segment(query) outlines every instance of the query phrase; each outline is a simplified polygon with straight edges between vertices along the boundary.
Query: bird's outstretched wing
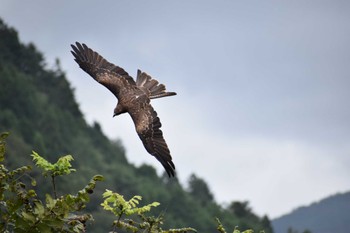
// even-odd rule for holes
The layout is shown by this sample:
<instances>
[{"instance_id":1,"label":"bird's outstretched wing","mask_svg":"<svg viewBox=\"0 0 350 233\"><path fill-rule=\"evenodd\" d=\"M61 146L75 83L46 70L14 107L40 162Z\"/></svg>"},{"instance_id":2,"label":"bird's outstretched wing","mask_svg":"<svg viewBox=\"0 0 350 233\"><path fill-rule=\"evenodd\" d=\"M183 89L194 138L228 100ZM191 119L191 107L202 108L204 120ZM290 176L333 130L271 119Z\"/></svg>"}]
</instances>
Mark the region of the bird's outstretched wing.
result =
<instances>
[{"instance_id":1,"label":"bird's outstretched wing","mask_svg":"<svg viewBox=\"0 0 350 233\"><path fill-rule=\"evenodd\" d=\"M130 75L123 69L109 62L96 52L91 49L84 44L80 44L79 42L76 42L76 45L71 45L73 51L71 51L76 61L80 67L97 81L106 87L118 98L119 94L119 90L128 86L134 86L137 84Z\"/></svg>"},{"instance_id":2,"label":"bird's outstretched wing","mask_svg":"<svg viewBox=\"0 0 350 233\"><path fill-rule=\"evenodd\" d=\"M136 130L147 151L157 159L163 166L170 177L175 175L175 166L173 162L167 145L163 137L163 133L160 129L161 127L161 123L157 114L149 103L150 102L139 102L138 105L131 109L129 112L134 122Z\"/></svg>"}]
</instances>

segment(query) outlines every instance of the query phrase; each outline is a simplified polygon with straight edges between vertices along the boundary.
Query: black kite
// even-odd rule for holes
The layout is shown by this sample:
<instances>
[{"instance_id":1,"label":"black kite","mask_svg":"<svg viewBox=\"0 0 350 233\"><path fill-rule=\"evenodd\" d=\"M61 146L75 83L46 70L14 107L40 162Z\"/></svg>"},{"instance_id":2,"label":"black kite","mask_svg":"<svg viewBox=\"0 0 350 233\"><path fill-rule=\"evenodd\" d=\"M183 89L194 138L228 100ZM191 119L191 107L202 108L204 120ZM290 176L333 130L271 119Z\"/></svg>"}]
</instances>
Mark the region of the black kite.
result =
<instances>
[{"instance_id":1,"label":"black kite","mask_svg":"<svg viewBox=\"0 0 350 233\"><path fill-rule=\"evenodd\" d=\"M163 166L170 177L175 175L175 167L167 145L165 141L161 129L161 123L156 113L150 103L150 99L158 98L168 96L176 95L176 92L166 92L165 86L145 73L138 70L136 82L125 70L109 62L97 53L85 45L76 42L76 45L70 45L73 49L72 53L80 67L98 82L110 90L117 98L118 102L114 111L114 116L124 113L129 113L135 125L136 130L147 151L157 159Z\"/></svg>"}]
</instances>

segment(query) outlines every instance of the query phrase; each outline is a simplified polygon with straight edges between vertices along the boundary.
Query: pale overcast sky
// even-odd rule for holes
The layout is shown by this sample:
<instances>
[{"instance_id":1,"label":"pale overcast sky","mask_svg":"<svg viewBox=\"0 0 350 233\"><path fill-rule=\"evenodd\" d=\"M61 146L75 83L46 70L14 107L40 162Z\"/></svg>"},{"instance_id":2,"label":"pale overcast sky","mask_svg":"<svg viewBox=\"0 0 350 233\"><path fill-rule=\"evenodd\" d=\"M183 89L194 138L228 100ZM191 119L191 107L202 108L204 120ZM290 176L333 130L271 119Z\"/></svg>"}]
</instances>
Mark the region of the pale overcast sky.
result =
<instances>
[{"instance_id":1,"label":"pale overcast sky","mask_svg":"<svg viewBox=\"0 0 350 233\"><path fill-rule=\"evenodd\" d=\"M122 139L129 160L138 166L142 163L153 164L159 172L163 171L162 166L146 152L134 129L133 123L128 115L111 118L117 101L109 91L97 83L78 67L70 53L70 44L76 41L85 43L110 61L124 68L130 75L135 76L138 68L145 71L166 85L168 90L178 92L177 96L154 100L153 104L163 124L163 132L172 154L180 180L186 184L189 174L194 173L208 181L218 203L227 203L233 200L248 200L255 212L275 217L288 212L300 205L305 205L334 193L350 190L350 25L350 1L331 0L327 1L272 1L221 0L137 1L50 1L44 0L34 1L0 0L0 15L7 24L16 28L23 43L33 42L52 66L56 57L60 59L62 67L75 90L75 95L88 122L98 121L110 139Z\"/></svg>"}]
</instances>

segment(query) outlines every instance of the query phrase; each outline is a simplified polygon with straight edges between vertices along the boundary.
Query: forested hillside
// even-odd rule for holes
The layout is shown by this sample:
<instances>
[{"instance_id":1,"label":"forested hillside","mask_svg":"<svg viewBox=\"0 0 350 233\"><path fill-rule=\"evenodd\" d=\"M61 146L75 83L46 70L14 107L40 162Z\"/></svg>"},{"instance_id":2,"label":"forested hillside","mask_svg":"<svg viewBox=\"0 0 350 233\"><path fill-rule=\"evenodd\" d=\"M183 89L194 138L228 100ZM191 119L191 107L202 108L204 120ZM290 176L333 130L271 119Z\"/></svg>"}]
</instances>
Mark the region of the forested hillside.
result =
<instances>
[{"instance_id":1,"label":"forested hillside","mask_svg":"<svg viewBox=\"0 0 350 233\"><path fill-rule=\"evenodd\" d=\"M318 202L316 202L308 206L298 208L290 213L274 220L273 221L273 227L276 233L286 233L288 229L292 229L296 231L301 232L307 229L314 233L327 233L331 232L344 233L348 233L350 228L350 192L346 192L348 193L337 194L324 199Z\"/></svg>"},{"instance_id":2,"label":"forested hillside","mask_svg":"<svg viewBox=\"0 0 350 233\"><path fill-rule=\"evenodd\" d=\"M272 232L268 217L257 217L250 209L247 202L232 202L227 207L223 207L216 203L209 188L204 180L192 174L190 178L188 191L184 189L175 177L170 179L165 175L159 177L153 167L146 165L136 167L127 162L124 150L120 142L109 140L101 131L99 124L88 125L85 120L74 97L74 93L58 60L55 69L48 69L42 55L33 44L24 45L19 40L16 30L9 27L0 18L0 132L6 131L10 132L7 148L7 166L14 168L19 166L33 164L30 156L32 149L50 161L55 162L60 155L72 154L75 160L73 164L78 171L69 176L69 180L57 179L57 192L75 192L83 187L96 173L105 176L105 181L98 184L87 209L93 216L95 220L93 226L88 226L89 232L108 232L113 221L113 217L101 211L101 196L106 188L116 191L129 198L136 194L143 195L145 204L155 201L161 202L161 206L157 208L155 214L165 211L165 225L170 228L189 226L195 228L200 232L216 232L215 217L218 217L227 229L232 229L237 225L241 230L251 228L258 231L264 229L266 233ZM41 179L38 172L34 170L38 184L36 188L41 190L36 193L51 192L49 181ZM238 187L227 187L237 189Z\"/></svg>"}]
</instances>

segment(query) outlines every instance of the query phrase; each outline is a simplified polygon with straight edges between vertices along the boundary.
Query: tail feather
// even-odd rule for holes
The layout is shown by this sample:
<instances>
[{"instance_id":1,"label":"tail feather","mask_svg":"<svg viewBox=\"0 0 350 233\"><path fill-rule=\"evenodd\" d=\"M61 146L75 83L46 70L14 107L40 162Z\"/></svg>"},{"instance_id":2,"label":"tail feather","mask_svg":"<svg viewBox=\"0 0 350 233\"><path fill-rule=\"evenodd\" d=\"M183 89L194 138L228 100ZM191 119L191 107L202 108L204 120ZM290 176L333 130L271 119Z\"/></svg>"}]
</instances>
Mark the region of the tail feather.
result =
<instances>
[{"instance_id":1,"label":"tail feather","mask_svg":"<svg viewBox=\"0 0 350 233\"><path fill-rule=\"evenodd\" d=\"M150 80L147 80L145 84L143 85L150 90L157 86L159 83L158 81L153 79L148 79Z\"/></svg>"},{"instance_id":2,"label":"tail feather","mask_svg":"<svg viewBox=\"0 0 350 233\"><path fill-rule=\"evenodd\" d=\"M174 92L166 92L166 89L165 85L161 84L146 73L139 70L138 69L136 84L145 91L149 93L149 98L152 99L159 98L163 97L176 95L176 93Z\"/></svg>"},{"instance_id":3,"label":"tail feather","mask_svg":"<svg viewBox=\"0 0 350 233\"><path fill-rule=\"evenodd\" d=\"M166 89L164 85L162 84L159 85L150 87L149 90L153 93L158 93L165 92Z\"/></svg>"},{"instance_id":4,"label":"tail feather","mask_svg":"<svg viewBox=\"0 0 350 233\"><path fill-rule=\"evenodd\" d=\"M164 97L176 95L176 93L174 92L164 92L166 93L155 94L151 96L150 95L150 99L154 99Z\"/></svg>"}]
</instances>

